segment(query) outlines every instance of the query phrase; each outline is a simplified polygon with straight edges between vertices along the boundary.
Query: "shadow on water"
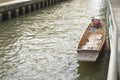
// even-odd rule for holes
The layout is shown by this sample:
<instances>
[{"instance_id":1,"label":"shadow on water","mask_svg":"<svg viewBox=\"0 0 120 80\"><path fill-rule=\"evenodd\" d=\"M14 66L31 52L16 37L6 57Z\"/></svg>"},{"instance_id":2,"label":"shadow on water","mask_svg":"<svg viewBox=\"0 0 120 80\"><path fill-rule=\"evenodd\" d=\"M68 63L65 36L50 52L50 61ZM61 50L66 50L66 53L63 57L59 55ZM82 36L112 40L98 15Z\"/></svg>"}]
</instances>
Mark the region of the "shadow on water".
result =
<instances>
[{"instance_id":1,"label":"shadow on water","mask_svg":"<svg viewBox=\"0 0 120 80\"><path fill-rule=\"evenodd\" d=\"M79 60L78 64L79 64L78 70L79 78L78 76L77 80L107 80L107 74L108 70L109 58L110 54L109 56L109 51L103 50L101 54L97 60L98 61L92 62L80 62ZM85 70L82 70L83 69Z\"/></svg>"}]
</instances>

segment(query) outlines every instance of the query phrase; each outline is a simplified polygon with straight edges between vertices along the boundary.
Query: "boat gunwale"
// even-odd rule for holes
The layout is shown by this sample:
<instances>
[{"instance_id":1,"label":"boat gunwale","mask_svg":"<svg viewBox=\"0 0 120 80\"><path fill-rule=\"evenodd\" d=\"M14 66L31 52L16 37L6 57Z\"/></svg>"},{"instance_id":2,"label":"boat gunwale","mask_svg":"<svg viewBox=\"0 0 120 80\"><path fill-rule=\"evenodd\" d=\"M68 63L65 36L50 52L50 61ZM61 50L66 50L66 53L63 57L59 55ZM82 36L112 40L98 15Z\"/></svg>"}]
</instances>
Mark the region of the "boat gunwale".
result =
<instances>
[{"instance_id":1,"label":"boat gunwale","mask_svg":"<svg viewBox=\"0 0 120 80\"><path fill-rule=\"evenodd\" d=\"M90 23L84 32L80 40L77 50L78 60L81 61L88 61L92 62L96 61L99 56L101 53L103 49L104 44L106 39L106 28L105 23L101 23L101 27L102 28L98 29L98 33L102 35L102 38L99 46L97 46L98 48L89 49L88 47L88 49L84 48L81 47L83 47L88 44L85 44L88 43L86 42L90 40L87 40L90 36L92 34L90 33L89 33L91 26L92 28L91 24L92 23ZM83 57L87 57L88 54L88 58L87 59ZM85 42L85 43L84 45L83 42ZM95 34L94 32L93 36ZM89 34L88 36L86 35ZM85 38L86 40L84 40Z\"/></svg>"}]
</instances>

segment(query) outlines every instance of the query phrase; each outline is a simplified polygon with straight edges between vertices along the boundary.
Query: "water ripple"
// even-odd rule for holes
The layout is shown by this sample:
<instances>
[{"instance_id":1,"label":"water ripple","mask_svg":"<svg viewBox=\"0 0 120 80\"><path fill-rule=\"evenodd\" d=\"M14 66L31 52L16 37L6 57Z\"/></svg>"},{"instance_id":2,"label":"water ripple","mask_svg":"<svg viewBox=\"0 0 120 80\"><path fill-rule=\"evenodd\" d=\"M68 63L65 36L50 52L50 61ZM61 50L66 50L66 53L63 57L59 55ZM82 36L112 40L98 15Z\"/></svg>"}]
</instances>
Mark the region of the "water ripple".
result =
<instances>
[{"instance_id":1,"label":"water ripple","mask_svg":"<svg viewBox=\"0 0 120 80\"><path fill-rule=\"evenodd\" d=\"M76 80L78 76L81 80L83 77L80 75L84 73L84 68L82 69L83 73L78 73L79 65L76 58L76 51L79 40L81 37L87 26L90 21L91 16L101 15L99 11L101 11L100 6L102 4L102 0L69 0L65 2L57 5L52 6L48 8L45 8L39 11L34 12L24 16L24 17L17 18L11 21L9 21L0 25L0 79L3 80ZM85 76L84 79L82 80L86 80L90 79L89 76Z\"/></svg>"}]
</instances>

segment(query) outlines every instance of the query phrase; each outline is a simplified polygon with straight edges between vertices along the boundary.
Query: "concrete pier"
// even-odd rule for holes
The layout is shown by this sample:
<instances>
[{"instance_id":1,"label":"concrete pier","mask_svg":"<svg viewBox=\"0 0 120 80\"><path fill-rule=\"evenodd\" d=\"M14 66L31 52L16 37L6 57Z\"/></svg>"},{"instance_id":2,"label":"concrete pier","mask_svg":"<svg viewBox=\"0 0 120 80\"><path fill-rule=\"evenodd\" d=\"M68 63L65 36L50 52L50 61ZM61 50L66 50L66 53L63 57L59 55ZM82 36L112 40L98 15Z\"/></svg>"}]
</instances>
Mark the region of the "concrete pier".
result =
<instances>
[{"instance_id":1,"label":"concrete pier","mask_svg":"<svg viewBox=\"0 0 120 80\"><path fill-rule=\"evenodd\" d=\"M10 1L0 3L0 22L10 19L14 18L15 17L22 16L20 15L25 15L27 13L37 10L41 8L47 7L51 5L53 5L59 2L65 1L67 0L18 0L20 1L16 0L8 0Z\"/></svg>"},{"instance_id":2,"label":"concrete pier","mask_svg":"<svg viewBox=\"0 0 120 80\"><path fill-rule=\"evenodd\" d=\"M25 13L25 7L22 8L23 14L24 16Z\"/></svg>"},{"instance_id":3,"label":"concrete pier","mask_svg":"<svg viewBox=\"0 0 120 80\"><path fill-rule=\"evenodd\" d=\"M16 9L16 17L20 16L19 15L19 9Z\"/></svg>"},{"instance_id":4,"label":"concrete pier","mask_svg":"<svg viewBox=\"0 0 120 80\"><path fill-rule=\"evenodd\" d=\"M31 6L28 6L28 11L31 12Z\"/></svg>"},{"instance_id":5,"label":"concrete pier","mask_svg":"<svg viewBox=\"0 0 120 80\"><path fill-rule=\"evenodd\" d=\"M0 13L0 22L2 22L2 13Z\"/></svg>"},{"instance_id":6,"label":"concrete pier","mask_svg":"<svg viewBox=\"0 0 120 80\"><path fill-rule=\"evenodd\" d=\"M12 17L12 12L10 11L8 11L8 19L11 19Z\"/></svg>"},{"instance_id":7,"label":"concrete pier","mask_svg":"<svg viewBox=\"0 0 120 80\"><path fill-rule=\"evenodd\" d=\"M36 4L34 4L34 10L36 10Z\"/></svg>"}]
</instances>

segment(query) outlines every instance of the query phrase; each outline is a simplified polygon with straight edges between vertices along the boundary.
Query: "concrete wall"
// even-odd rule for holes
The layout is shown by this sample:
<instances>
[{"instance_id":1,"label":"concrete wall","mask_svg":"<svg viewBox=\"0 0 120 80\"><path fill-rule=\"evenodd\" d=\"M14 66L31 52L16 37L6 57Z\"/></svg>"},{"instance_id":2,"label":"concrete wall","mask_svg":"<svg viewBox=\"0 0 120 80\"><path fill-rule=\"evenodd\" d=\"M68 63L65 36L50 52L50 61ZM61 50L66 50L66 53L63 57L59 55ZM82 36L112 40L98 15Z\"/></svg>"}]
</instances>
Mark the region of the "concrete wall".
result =
<instances>
[{"instance_id":1,"label":"concrete wall","mask_svg":"<svg viewBox=\"0 0 120 80\"><path fill-rule=\"evenodd\" d=\"M51 5L56 4L67 0L27 0L25 1L12 1L4 3L1 3L0 6L0 22L10 19L15 18L13 17L17 17L21 15L25 15L25 14L39 9L50 6Z\"/></svg>"}]
</instances>

